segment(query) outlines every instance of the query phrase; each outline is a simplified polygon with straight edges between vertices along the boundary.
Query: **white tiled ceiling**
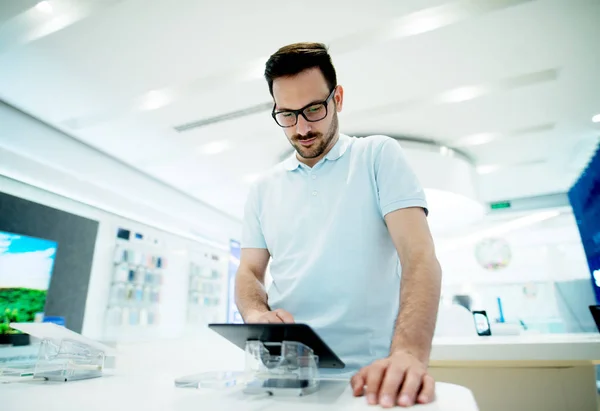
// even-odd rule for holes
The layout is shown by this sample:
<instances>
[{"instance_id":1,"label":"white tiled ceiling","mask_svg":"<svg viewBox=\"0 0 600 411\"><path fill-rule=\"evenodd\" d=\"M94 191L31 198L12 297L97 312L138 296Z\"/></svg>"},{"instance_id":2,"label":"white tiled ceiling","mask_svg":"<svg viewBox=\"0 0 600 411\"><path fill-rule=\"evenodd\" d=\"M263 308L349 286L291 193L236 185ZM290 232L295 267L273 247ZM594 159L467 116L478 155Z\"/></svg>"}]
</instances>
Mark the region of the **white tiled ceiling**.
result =
<instances>
[{"instance_id":1,"label":"white tiled ceiling","mask_svg":"<svg viewBox=\"0 0 600 411\"><path fill-rule=\"evenodd\" d=\"M55 12L44 17L33 7L35 2L0 0L0 18L10 30L0 30L0 98L98 149L235 216L240 217L249 179L276 163L290 147L267 111L178 133L174 127L271 102L262 71L266 58L280 46L295 41L320 41L330 45L340 82L345 88L344 111L340 117L342 131L349 134L382 133L434 140L453 146L466 137L484 133L494 133L487 143L462 148L479 166L493 166L494 171L480 176L482 201L565 191L580 171L596 143L600 129L590 118L600 111L600 52L600 3L596 0L420 0L353 2L342 0L312 3L283 2L274 0L221 2L184 0L174 2L137 0L87 1L48 0ZM16 33L29 33L48 19L58 19L70 6L80 12L70 25L28 42L17 41ZM442 101L449 91L471 86L484 87L483 96L456 104Z\"/></svg>"}]
</instances>

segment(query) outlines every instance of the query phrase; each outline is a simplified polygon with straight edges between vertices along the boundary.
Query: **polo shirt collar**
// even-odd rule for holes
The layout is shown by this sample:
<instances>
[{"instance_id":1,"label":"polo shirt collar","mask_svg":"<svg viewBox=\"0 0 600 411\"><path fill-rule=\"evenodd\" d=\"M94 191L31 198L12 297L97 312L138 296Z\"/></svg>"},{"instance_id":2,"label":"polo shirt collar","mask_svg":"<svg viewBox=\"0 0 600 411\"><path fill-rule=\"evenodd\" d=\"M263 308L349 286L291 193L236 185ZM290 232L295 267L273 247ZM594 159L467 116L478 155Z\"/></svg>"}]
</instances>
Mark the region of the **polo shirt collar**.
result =
<instances>
[{"instance_id":1,"label":"polo shirt collar","mask_svg":"<svg viewBox=\"0 0 600 411\"><path fill-rule=\"evenodd\" d=\"M340 133L338 140L334 146L327 154L324 158L330 161L334 161L338 159L345 153L347 149L350 144L350 138L346 135ZM286 170L293 171L298 168L302 164L297 158L295 150L283 163Z\"/></svg>"}]
</instances>

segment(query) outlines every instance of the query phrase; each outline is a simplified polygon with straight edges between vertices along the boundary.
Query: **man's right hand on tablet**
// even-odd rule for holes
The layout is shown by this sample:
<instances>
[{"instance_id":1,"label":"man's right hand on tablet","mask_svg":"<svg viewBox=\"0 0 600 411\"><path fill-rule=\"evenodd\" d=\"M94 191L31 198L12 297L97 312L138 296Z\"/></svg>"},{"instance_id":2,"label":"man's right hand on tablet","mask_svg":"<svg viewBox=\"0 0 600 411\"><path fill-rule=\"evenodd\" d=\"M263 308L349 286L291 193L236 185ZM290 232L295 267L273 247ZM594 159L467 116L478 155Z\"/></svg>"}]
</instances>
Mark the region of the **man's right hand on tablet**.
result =
<instances>
[{"instance_id":1,"label":"man's right hand on tablet","mask_svg":"<svg viewBox=\"0 0 600 411\"><path fill-rule=\"evenodd\" d=\"M263 312L255 311L248 315L245 322L248 323L295 323L293 316L288 312L282 309L275 309L277 310Z\"/></svg>"}]
</instances>

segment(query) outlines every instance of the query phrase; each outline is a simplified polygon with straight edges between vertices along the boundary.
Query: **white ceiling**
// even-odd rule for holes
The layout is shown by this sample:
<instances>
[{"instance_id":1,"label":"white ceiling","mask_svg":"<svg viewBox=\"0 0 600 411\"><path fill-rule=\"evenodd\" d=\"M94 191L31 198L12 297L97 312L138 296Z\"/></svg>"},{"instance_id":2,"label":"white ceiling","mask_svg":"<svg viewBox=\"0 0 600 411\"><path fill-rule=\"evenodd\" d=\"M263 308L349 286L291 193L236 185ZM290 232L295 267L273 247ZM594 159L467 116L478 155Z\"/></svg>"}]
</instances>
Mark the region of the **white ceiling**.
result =
<instances>
[{"instance_id":1,"label":"white ceiling","mask_svg":"<svg viewBox=\"0 0 600 411\"><path fill-rule=\"evenodd\" d=\"M266 58L281 45L297 41L320 41L329 45L346 98L340 121L342 132L349 134L381 133L430 139L462 149L484 173L479 176L481 199L487 201L566 191L578 175L598 141L600 126L591 122L591 117L600 112L600 0L476 0L452 2L445 0L361 1L331 0L312 4L269 0L224 2L190 0L164 1L132 0L51 0L35 8L36 1L0 0L0 98L98 149L235 216L240 216L250 179L278 161L290 148L282 132L273 122L267 111L178 133L172 127L271 102L262 71ZM472 139L490 140L485 144L470 146Z\"/></svg>"}]
</instances>

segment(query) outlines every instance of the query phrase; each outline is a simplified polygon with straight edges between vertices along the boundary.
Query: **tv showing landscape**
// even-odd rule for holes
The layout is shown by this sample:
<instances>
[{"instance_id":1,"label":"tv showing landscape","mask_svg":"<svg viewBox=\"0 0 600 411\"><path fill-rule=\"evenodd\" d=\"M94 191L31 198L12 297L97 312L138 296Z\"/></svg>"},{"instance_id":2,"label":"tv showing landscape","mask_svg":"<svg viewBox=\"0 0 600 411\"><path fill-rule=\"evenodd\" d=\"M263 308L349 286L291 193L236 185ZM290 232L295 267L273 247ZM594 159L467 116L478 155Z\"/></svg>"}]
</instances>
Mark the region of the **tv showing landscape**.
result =
<instances>
[{"instance_id":1,"label":"tv showing landscape","mask_svg":"<svg viewBox=\"0 0 600 411\"><path fill-rule=\"evenodd\" d=\"M58 245L53 241L0 231L0 326L13 322L33 322L37 314L43 314Z\"/></svg>"}]
</instances>

